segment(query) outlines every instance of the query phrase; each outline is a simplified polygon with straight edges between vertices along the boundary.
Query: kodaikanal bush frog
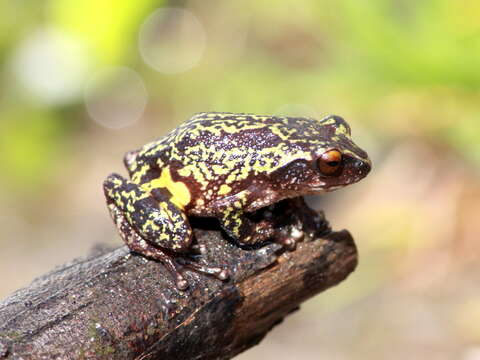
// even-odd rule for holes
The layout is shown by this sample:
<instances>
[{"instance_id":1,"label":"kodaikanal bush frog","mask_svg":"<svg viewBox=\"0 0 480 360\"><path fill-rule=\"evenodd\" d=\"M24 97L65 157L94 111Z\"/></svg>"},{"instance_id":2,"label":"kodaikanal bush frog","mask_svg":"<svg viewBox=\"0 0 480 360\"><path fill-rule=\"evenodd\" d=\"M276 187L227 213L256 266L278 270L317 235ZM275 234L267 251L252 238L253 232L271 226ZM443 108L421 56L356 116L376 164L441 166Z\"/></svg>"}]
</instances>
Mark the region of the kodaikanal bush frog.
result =
<instances>
[{"instance_id":1,"label":"kodaikanal bush frog","mask_svg":"<svg viewBox=\"0 0 480 360\"><path fill-rule=\"evenodd\" d=\"M332 115L319 120L311 118L294 117L261 116L250 114L242 114L209 112L197 114L165 136L125 155L124 161L130 177L130 181L117 174L112 174L104 181L104 189L109 210L121 236L130 249L147 257L159 260L175 275L178 289L185 289L188 284L177 268L174 256L189 251L192 240L192 231L187 216L213 217L218 219L223 229L240 244L257 244L276 237L280 232L269 219L257 222L252 221L248 215L257 210L287 199L297 199L303 195L327 192L357 182L368 174L372 165L367 154L352 141L350 127L342 118ZM222 280L228 278L227 270L216 267L207 267L192 263L193 268L215 275ZM291 247L293 239L282 237L283 244Z\"/></svg>"}]
</instances>

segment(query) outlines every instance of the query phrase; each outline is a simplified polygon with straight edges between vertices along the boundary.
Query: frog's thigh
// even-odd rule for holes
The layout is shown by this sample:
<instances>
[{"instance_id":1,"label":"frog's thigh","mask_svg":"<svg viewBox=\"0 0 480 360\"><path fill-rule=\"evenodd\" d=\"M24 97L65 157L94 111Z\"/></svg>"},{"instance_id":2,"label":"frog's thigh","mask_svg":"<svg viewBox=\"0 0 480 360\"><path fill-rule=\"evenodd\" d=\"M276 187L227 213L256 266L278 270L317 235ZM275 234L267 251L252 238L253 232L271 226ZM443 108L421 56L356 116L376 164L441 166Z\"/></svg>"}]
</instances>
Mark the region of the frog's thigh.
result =
<instances>
[{"instance_id":1,"label":"frog's thigh","mask_svg":"<svg viewBox=\"0 0 480 360\"><path fill-rule=\"evenodd\" d=\"M187 250L190 244L192 235L192 231L184 213L173 204L165 195L160 202L143 190L137 185L116 174L111 174L104 183L104 189L110 211L112 212L111 204L118 209L141 239L153 244L178 252L183 252ZM124 239L132 250L138 251L138 249L133 249L133 245Z\"/></svg>"},{"instance_id":2,"label":"frog's thigh","mask_svg":"<svg viewBox=\"0 0 480 360\"><path fill-rule=\"evenodd\" d=\"M150 258L152 258L162 262L169 272L175 277L177 288L184 289L188 286L187 282L178 270L176 265L171 255L169 255L160 249L152 245L140 237L127 220L124 214L117 206L112 203L108 203L108 208L113 219L119 231L122 238L129 248L130 250L141 254Z\"/></svg>"}]
</instances>

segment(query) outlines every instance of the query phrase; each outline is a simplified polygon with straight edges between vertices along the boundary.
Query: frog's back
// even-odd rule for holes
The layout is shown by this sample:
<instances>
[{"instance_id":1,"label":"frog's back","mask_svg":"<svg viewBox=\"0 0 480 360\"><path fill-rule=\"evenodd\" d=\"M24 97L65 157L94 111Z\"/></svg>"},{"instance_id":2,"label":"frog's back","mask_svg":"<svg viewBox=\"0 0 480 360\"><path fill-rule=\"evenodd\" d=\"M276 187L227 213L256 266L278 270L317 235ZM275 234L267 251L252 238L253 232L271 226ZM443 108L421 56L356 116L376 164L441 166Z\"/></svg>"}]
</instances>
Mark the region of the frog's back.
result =
<instances>
[{"instance_id":1,"label":"frog's back","mask_svg":"<svg viewBox=\"0 0 480 360\"><path fill-rule=\"evenodd\" d=\"M282 148L301 149L307 151L330 141L332 135L320 121L311 118L266 116L249 114L209 112L197 114L178 128L174 151L179 155L189 153L201 154L211 156L217 152L260 151L267 149L273 150Z\"/></svg>"},{"instance_id":2,"label":"frog's back","mask_svg":"<svg viewBox=\"0 0 480 360\"><path fill-rule=\"evenodd\" d=\"M211 169L215 165L219 172L225 173L244 168L257 172L269 173L288 162L298 157L304 158L309 157L314 148L327 146L332 137L331 128L325 126L325 120L316 120L311 118L266 116L250 114L218 112L198 113L164 137L143 146L136 154L134 167L138 168L147 166L161 168L176 163L178 167L187 167L192 171L199 166L203 168L204 177L208 179L220 175Z\"/></svg>"},{"instance_id":3,"label":"frog's back","mask_svg":"<svg viewBox=\"0 0 480 360\"><path fill-rule=\"evenodd\" d=\"M310 159L315 149L330 145L329 141L332 135L320 121L309 118L303 118L264 116L249 114L221 113L201 113L194 116L178 128L171 151L170 163L177 162L180 175L185 174L192 175L198 183L202 184L202 189L208 187L208 183L213 181L224 182L228 185L255 176L268 175L288 163L297 159Z\"/></svg>"}]
</instances>

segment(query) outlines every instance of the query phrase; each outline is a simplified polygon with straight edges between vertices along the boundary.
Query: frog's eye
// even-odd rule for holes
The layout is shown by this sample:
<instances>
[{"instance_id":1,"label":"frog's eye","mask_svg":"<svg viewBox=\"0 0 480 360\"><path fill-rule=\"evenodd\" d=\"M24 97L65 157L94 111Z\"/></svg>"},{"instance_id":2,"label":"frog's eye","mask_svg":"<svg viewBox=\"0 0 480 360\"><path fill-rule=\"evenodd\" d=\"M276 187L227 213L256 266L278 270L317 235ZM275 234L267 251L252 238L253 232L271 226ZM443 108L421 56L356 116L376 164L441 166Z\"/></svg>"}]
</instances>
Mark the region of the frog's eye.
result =
<instances>
[{"instance_id":1,"label":"frog's eye","mask_svg":"<svg viewBox=\"0 0 480 360\"><path fill-rule=\"evenodd\" d=\"M323 175L334 175L340 168L342 164L342 155L339 150L334 149L325 152L319 157L317 161L318 167L320 171Z\"/></svg>"}]
</instances>

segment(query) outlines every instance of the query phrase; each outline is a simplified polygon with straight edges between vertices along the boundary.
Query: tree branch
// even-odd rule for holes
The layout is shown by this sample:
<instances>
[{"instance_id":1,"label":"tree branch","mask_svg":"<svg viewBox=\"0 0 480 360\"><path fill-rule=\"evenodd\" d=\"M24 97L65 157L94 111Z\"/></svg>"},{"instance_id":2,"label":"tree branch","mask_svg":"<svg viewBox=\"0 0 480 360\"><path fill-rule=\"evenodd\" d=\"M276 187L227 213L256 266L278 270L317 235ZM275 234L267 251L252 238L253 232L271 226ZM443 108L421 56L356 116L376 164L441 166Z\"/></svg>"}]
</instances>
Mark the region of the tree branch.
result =
<instances>
[{"instance_id":1,"label":"tree branch","mask_svg":"<svg viewBox=\"0 0 480 360\"><path fill-rule=\"evenodd\" d=\"M58 358L133 359L228 359L259 342L272 327L297 308L302 301L342 281L355 268L357 261L356 248L348 231L333 232L323 238L300 243L295 251L285 252L275 261L279 246L274 243L256 250L243 250L224 239L221 232L213 230L194 230L199 243L208 244L204 260L209 263L228 267L233 274L231 281L224 282L186 270L185 275L191 286L184 292L177 290L170 275L161 264L130 253L126 247L96 254L86 259L76 260L40 277L27 287L19 290L0 303L0 359Z\"/></svg>"}]
</instances>

